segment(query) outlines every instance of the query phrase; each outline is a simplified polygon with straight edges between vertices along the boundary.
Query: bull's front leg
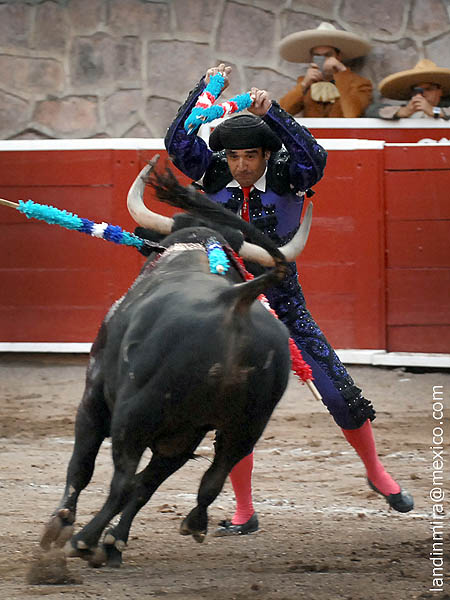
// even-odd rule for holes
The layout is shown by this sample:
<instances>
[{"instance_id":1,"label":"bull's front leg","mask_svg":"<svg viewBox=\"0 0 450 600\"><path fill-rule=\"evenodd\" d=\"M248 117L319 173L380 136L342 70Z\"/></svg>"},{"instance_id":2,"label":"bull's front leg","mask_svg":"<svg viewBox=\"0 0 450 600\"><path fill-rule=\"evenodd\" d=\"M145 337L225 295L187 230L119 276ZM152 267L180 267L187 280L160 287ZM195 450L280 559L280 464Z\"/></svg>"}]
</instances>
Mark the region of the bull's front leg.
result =
<instances>
[{"instance_id":1,"label":"bull's front leg","mask_svg":"<svg viewBox=\"0 0 450 600\"><path fill-rule=\"evenodd\" d=\"M109 434L110 416L103 397L103 381L96 362L92 358L86 379L86 385L83 398L78 409L75 425L75 441L74 448L67 472L64 494L58 506L45 526L39 543L43 549L48 550L53 546L62 547L73 534L73 526L75 521L78 498L81 492L88 484L92 476L98 451L103 441Z\"/></svg>"},{"instance_id":2,"label":"bull's front leg","mask_svg":"<svg viewBox=\"0 0 450 600\"><path fill-rule=\"evenodd\" d=\"M81 492L88 484L92 476L97 454L104 437L93 430L89 436L85 429L82 436L76 436L75 447L68 468L64 493L60 503L45 526L40 542L41 547L48 551L51 546L62 547L72 534L74 525L78 498Z\"/></svg>"},{"instance_id":3,"label":"bull's front leg","mask_svg":"<svg viewBox=\"0 0 450 600\"><path fill-rule=\"evenodd\" d=\"M136 479L135 475L141 457L145 449L145 446L126 447L126 441L122 441L113 445L114 474L112 479L108 497L104 505L91 521L78 533L71 538L72 551L69 556L78 556L88 561L93 566L100 566L107 561L103 548L98 548L98 543L105 528L109 523L127 504L135 487Z\"/></svg>"},{"instance_id":4,"label":"bull's front leg","mask_svg":"<svg viewBox=\"0 0 450 600\"><path fill-rule=\"evenodd\" d=\"M103 543L103 548L107 566L119 568L122 563L122 553L127 544L130 530L134 518L138 512L150 499L154 493L163 482L185 464L193 454L187 453L182 455L171 457L167 457L156 454L153 455L147 467L136 476L132 492L117 524L106 531ZM194 448L200 441L196 440Z\"/></svg>"}]
</instances>

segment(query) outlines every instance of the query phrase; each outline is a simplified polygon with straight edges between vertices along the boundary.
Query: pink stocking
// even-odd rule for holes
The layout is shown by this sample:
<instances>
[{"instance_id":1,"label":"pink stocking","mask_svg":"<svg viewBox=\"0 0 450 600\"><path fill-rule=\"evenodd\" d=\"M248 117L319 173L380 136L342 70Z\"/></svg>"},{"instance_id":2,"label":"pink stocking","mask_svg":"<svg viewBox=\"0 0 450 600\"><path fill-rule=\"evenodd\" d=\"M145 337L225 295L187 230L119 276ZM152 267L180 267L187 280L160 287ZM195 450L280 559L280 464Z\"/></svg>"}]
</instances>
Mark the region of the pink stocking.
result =
<instances>
[{"instance_id":1,"label":"pink stocking","mask_svg":"<svg viewBox=\"0 0 450 600\"><path fill-rule=\"evenodd\" d=\"M233 525L240 525L246 523L254 513L252 498L252 485L253 455L253 451L236 464L230 473L230 478L236 498L236 508L235 513L231 521Z\"/></svg>"},{"instance_id":2,"label":"pink stocking","mask_svg":"<svg viewBox=\"0 0 450 600\"><path fill-rule=\"evenodd\" d=\"M395 494L399 492L401 488L395 480L387 473L378 456L376 451L376 447L370 420L367 420L362 426L357 429L349 430L342 429L344 435L360 457L366 468L368 478L377 489L384 495Z\"/></svg>"}]
</instances>

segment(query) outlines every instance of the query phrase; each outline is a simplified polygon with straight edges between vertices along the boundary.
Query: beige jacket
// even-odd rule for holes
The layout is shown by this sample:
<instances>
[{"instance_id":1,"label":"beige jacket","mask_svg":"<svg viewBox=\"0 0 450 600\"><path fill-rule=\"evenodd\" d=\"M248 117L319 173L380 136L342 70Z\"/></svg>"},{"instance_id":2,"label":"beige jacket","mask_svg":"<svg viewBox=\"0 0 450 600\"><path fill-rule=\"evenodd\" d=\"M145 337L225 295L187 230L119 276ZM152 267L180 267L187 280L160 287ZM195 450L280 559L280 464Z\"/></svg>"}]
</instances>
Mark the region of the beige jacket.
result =
<instances>
[{"instance_id":1,"label":"beige jacket","mask_svg":"<svg viewBox=\"0 0 450 600\"><path fill-rule=\"evenodd\" d=\"M346 70L335 74L334 78L335 84L338 89L341 97L333 103L329 102L326 103L314 101L311 97L309 88L304 96L301 84L304 78L303 76L298 78L297 85L280 99L279 103L282 108L292 115L295 116L303 110L303 117L308 117L353 118L362 116L365 110L371 101L372 93L372 84L369 80L354 73L348 67Z\"/></svg>"}]
</instances>

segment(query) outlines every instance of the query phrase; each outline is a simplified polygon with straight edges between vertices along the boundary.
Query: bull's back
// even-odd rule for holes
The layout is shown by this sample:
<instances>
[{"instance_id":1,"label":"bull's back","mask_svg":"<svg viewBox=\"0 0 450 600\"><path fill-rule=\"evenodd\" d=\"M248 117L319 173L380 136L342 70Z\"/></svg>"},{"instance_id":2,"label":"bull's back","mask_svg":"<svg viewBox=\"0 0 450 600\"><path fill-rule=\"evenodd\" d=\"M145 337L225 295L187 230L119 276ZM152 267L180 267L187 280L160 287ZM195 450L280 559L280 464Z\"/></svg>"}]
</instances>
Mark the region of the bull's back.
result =
<instances>
[{"instance_id":1,"label":"bull's back","mask_svg":"<svg viewBox=\"0 0 450 600\"><path fill-rule=\"evenodd\" d=\"M116 356L118 379L111 393L118 394L120 400L134 395L147 398L157 409L161 424L167 414L174 423L178 419L200 421L214 428L221 428L232 414L257 410L270 411L286 386L289 370L288 334L286 329L258 302L250 305L247 311L236 311L222 299L222 291L231 284L217 277L196 276L188 281L165 281L164 287L153 288L150 294L136 295L128 310L123 311L122 335Z\"/></svg>"}]
</instances>

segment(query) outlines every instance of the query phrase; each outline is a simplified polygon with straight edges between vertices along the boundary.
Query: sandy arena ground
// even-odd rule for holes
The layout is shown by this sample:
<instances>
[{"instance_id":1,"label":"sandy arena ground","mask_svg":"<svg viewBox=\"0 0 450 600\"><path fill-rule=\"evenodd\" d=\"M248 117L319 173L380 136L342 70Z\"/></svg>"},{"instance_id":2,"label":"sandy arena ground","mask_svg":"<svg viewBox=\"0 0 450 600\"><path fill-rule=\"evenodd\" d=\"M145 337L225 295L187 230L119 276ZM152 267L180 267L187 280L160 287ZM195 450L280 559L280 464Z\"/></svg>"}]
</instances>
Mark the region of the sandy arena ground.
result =
<instances>
[{"instance_id":1,"label":"sandy arena ground","mask_svg":"<svg viewBox=\"0 0 450 600\"><path fill-rule=\"evenodd\" d=\"M0 515L1 556L0 563L1 598L5 600L39 598L130 600L146 598L169 600L373 600L450 599L450 588L444 584L444 592L433 592L433 568L429 556L433 549L431 528L433 503L428 495L432 486L432 429L438 425L432 414L433 386L442 386L446 395L450 389L449 372L412 373L401 369L349 367L354 379L378 409L374 425L379 452L388 468L415 497L416 510L404 515L389 510L385 500L368 489L361 463L321 403L316 402L305 387L293 380L258 444L255 453L254 498L261 525L259 533L237 538L207 538L202 545L177 533L181 520L194 505L198 483L212 453L212 436L207 436L198 451L206 460L192 461L165 483L135 519L122 569L93 569L79 559L67 560L73 583L62 585L29 585L25 578L38 552L38 539L43 526L59 501L63 488L66 468L72 449L74 416L84 386L85 356L5 355L0 356L0 446L1 450ZM100 507L106 497L111 475L110 444L103 444L93 479L80 498L77 526L84 525ZM234 503L229 481L210 510L210 532L219 520L232 514ZM447 419L441 428L450 440L450 425ZM444 560L444 573L450 574L449 555ZM449 479L448 453L443 478Z\"/></svg>"}]
</instances>

